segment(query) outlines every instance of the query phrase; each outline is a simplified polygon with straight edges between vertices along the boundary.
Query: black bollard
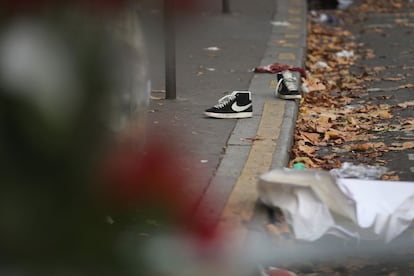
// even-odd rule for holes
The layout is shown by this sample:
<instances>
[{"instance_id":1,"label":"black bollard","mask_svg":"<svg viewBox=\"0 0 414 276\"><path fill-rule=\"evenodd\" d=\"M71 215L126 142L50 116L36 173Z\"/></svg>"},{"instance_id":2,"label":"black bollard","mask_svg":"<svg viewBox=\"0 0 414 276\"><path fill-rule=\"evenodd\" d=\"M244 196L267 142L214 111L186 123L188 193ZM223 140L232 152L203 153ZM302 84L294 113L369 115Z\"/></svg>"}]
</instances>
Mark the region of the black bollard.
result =
<instances>
[{"instance_id":1,"label":"black bollard","mask_svg":"<svg viewBox=\"0 0 414 276\"><path fill-rule=\"evenodd\" d=\"M229 0L222 0L222 12L228 14L226 13L230 13L230 5Z\"/></svg>"},{"instance_id":2,"label":"black bollard","mask_svg":"<svg viewBox=\"0 0 414 276\"><path fill-rule=\"evenodd\" d=\"M230 0L223 0L223 13L230 13Z\"/></svg>"},{"instance_id":3,"label":"black bollard","mask_svg":"<svg viewBox=\"0 0 414 276\"><path fill-rule=\"evenodd\" d=\"M176 99L176 65L175 40L175 33L174 10L174 0L164 0L164 21L165 53L165 81L166 95L166 99Z\"/></svg>"}]
</instances>

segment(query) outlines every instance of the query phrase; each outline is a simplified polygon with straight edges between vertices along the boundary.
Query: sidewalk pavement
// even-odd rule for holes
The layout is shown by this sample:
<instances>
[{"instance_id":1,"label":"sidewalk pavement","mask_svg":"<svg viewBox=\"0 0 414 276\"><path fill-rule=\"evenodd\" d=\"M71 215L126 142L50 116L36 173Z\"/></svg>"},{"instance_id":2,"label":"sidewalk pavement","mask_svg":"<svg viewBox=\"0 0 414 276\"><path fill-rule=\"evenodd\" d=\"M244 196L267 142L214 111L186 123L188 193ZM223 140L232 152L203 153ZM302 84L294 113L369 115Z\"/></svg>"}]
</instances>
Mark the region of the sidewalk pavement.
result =
<instances>
[{"instance_id":1,"label":"sidewalk pavement","mask_svg":"<svg viewBox=\"0 0 414 276\"><path fill-rule=\"evenodd\" d=\"M272 74L253 73L251 69L277 62L295 67L303 67L304 57L306 53L306 32L307 0L274 0L264 1L263 7L254 7L261 4L241 0L231 6L233 14L227 15L210 13L200 19L202 28L196 31L198 37L193 37L187 33L194 41L188 45L183 43L179 33L177 37L177 100L162 100L155 97L160 95L154 92L147 119L151 127L160 130L178 127L183 148L199 157L200 163L193 166L203 169L203 179L198 179L191 191L194 195L198 208L209 210L205 219L219 223L220 227L234 227L241 230L241 235L245 237L251 227L245 227L247 222L257 221L263 218L257 208L257 196L256 185L258 176L273 168L286 166L289 159L298 108L298 101L281 100L275 97L276 76ZM218 99L233 90L248 90L252 91L253 109L254 117L247 119L214 119L205 117L202 112L216 103ZM182 62L189 62L193 70L198 70L198 82L191 83L191 76L184 72ZM203 82L203 76L208 74L223 74L227 81L217 81ZM216 52L208 52L204 49L200 50L197 40L202 40L206 47L216 46L221 50ZM240 66L247 66L242 61L248 61L250 65L243 73L240 69L231 69ZM214 45L214 40L203 40L203 35L213 39L215 33L220 39ZM230 80L238 76L239 86L234 87ZM162 81L157 83L153 81L153 89L161 89ZM234 11L240 7L245 9L245 13ZM224 89L217 92L221 83ZM227 28L229 33L223 32ZM265 229L256 228L260 231ZM241 7L244 2L246 6Z\"/></svg>"},{"instance_id":2,"label":"sidewalk pavement","mask_svg":"<svg viewBox=\"0 0 414 276\"><path fill-rule=\"evenodd\" d=\"M273 93L276 87L275 75L262 75L256 74L250 82L249 90L253 93L254 117L249 120L238 120L236 125L228 140L225 154L213 178L211 183L201 201L200 205L206 204L210 209L210 219L220 219L219 227L229 227L241 230L240 234L242 239L251 230L255 232L264 232L262 220L266 220L265 213L257 204L257 197L256 184L259 176L273 168L285 167L289 160L298 108L298 102L282 100L275 97ZM289 26L274 26L268 42L267 47L260 64L263 66L276 62L289 65L293 67L303 67L303 59L305 54L306 40L306 1L298 0L294 1L277 1L276 12L273 17L273 22L288 22ZM227 183L227 199L223 196L221 200L226 199L224 209L220 208L222 204L217 204L216 191L223 193L223 183ZM243 139L247 137L253 137L252 141ZM243 163L237 163L233 160L243 160ZM229 171L233 172L233 177L229 178ZM212 210L211 206L217 207Z\"/></svg>"}]
</instances>

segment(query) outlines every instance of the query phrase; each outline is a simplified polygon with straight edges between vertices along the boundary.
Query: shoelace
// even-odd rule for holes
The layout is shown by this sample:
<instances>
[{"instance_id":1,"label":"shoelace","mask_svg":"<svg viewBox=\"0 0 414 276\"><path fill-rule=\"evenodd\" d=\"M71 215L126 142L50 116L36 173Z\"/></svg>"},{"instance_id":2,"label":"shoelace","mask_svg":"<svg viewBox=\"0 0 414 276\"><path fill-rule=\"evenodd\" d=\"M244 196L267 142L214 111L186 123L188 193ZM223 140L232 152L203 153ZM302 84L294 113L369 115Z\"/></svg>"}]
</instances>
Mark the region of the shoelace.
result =
<instances>
[{"instance_id":1,"label":"shoelace","mask_svg":"<svg viewBox=\"0 0 414 276\"><path fill-rule=\"evenodd\" d=\"M283 80L284 80L286 85L289 90L296 90L298 89L297 84L297 80L295 76L290 72L285 72L283 75Z\"/></svg>"},{"instance_id":2,"label":"shoelace","mask_svg":"<svg viewBox=\"0 0 414 276\"><path fill-rule=\"evenodd\" d=\"M223 97L218 100L218 104L217 104L213 107L217 108L221 108L223 107L236 98L236 96L232 94L228 95L227 95Z\"/></svg>"}]
</instances>

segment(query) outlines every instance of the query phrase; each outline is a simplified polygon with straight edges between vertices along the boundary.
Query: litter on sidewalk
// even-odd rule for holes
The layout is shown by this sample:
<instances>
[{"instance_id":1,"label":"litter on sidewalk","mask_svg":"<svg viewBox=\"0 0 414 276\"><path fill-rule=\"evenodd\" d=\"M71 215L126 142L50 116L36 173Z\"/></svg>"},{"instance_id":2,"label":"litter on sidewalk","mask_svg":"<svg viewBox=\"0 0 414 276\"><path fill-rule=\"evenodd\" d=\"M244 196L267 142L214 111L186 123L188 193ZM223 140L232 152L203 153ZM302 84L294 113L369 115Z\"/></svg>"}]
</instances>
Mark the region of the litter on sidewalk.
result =
<instances>
[{"instance_id":1,"label":"litter on sidewalk","mask_svg":"<svg viewBox=\"0 0 414 276\"><path fill-rule=\"evenodd\" d=\"M313 67L317 69L319 68L323 68L324 69L329 68L329 66L326 62L322 61L317 61L314 65Z\"/></svg>"},{"instance_id":2,"label":"litter on sidewalk","mask_svg":"<svg viewBox=\"0 0 414 276\"><path fill-rule=\"evenodd\" d=\"M292 24L286 21L273 21L270 23L274 26L289 26Z\"/></svg>"},{"instance_id":3,"label":"litter on sidewalk","mask_svg":"<svg viewBox=\"0 0 414 276\"><path fill-rule=\"evenodd\" d=\"M370 179L361 179L338 177L327 171L309 169L297 170L285 168L272 170L260 176L258 184L259 199L267 206L273 208L277 207L282 210L287 222L291 227L296 239L307 241L315 241L328 234L337 236L345 239L368 240L377 240L387 243L392 241L410 227L414 218L414 182L385 181ZM342 176L347 175L353 177L359 173L357 168L350 166L344 170L334 172ZM376 177L381 171L373 172L371 171L368 178Z\"/></svg>"},{"instance_id":4,"label":"litter on sidewalk","mask_svg":"<svg viewBox=\"0 0 414 276\"><path fill-rule=\"evenodd\" d=\"M308 79L303 79L302 77L302 83L301 88L302 92L307 93L309 93L315 91L321 91L326 90L326 87L320 79L311 77L306 78Z\"/></svg>"},{"instance_id":5,"label":"litter on sidewalk","mask_svg":"<svg viewBox=\"0 0 414 276\"><path fill-rule=\"evenodd\" d=\"M219 47L215 46L212 46L204 48L204 50L209 51L220 51L221 49Z\"/></svg>"},{"instance_id":6,"label":"litter on sidewalk","mask_svg":"<svg viewBox=\"0 0 414 276\"><path fill-rule=\"evenodd\" d=\"M343 50L336 53L337 58L338 57L347 58L353 57L354 56L354 52L353 51Z\"/></svg>"},{"instance_id":7,"label":"litter on sidewalk","mask_svg":"<svg viewBox=\"0 0 414 276\"><path fill-rule=\"evenodd\" d=\"M353 4L353 0L338 0L338 9L346 9L352 5Z\"/></svg>"}]
</instances>

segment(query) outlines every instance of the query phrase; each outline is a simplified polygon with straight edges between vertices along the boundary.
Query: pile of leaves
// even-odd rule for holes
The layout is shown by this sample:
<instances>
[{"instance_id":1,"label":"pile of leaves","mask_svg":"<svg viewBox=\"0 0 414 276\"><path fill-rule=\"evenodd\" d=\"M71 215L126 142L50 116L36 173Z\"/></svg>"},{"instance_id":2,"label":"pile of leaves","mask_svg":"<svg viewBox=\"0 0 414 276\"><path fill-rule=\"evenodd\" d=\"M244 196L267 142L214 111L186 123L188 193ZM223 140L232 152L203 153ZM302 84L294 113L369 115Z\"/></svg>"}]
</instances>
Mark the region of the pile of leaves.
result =
<instances>
[{"instance_id":1,"label":"pile of leaves","mask_svg":"<svg viewBox=\"0 0 414 276\"><path fill-rule=\"evenodd\" d=\"M381 158L384 152L397 151L414 148L414 141L394 141L388 144L380 137L382 133L390 131L410 131L414 129L414 118L396 119L393 114L395 110L412 106L413 102L390 104L385 101L371 101L367 94L373 89L366 87L367 82L380 79L379 75L384 70L389 69L384 66L370 67L357 65L357 61L364 59L372 59L376 57L373 50L365 47L355 39L352 33L340 24L329 24L308 19L308 26L307 55L305 65L308 72L308 78L303 80L309 90L301 102L297 121L290 165L297 163L304 163L306 167L327 170L340 167L343 162L361 163L371 165L386 165L386 160ZM332 11L338 22L343 22L341 18L347 18L350 12L362 11L368 12L372 9L376 11L389 11L399 8L401 3L397 1L389 2L379 1L374 4L369 1L365 1L362 5L347 11ZM411 83L388 88L390 90L413 88ZM394 172L389 172L383 179L399 180ZM394 81L401 80L402 76L393 76L388 79Z\"/></svg>"},{"instance_id":2,"label":"pile of leaves","mask_svg":"<svg viewBox=\"0 0 414 276\"><path fill-rule=\"evenodd\" d=\"M405 6L409 5L410 4L406 3L410 1L400 0L363 0L359 5L350 8L349 12L355 13L362 12L367 13L371 12L380 13L385 13L396 12L400 11L405 8Z\"/></svg>"}]
</instances>

